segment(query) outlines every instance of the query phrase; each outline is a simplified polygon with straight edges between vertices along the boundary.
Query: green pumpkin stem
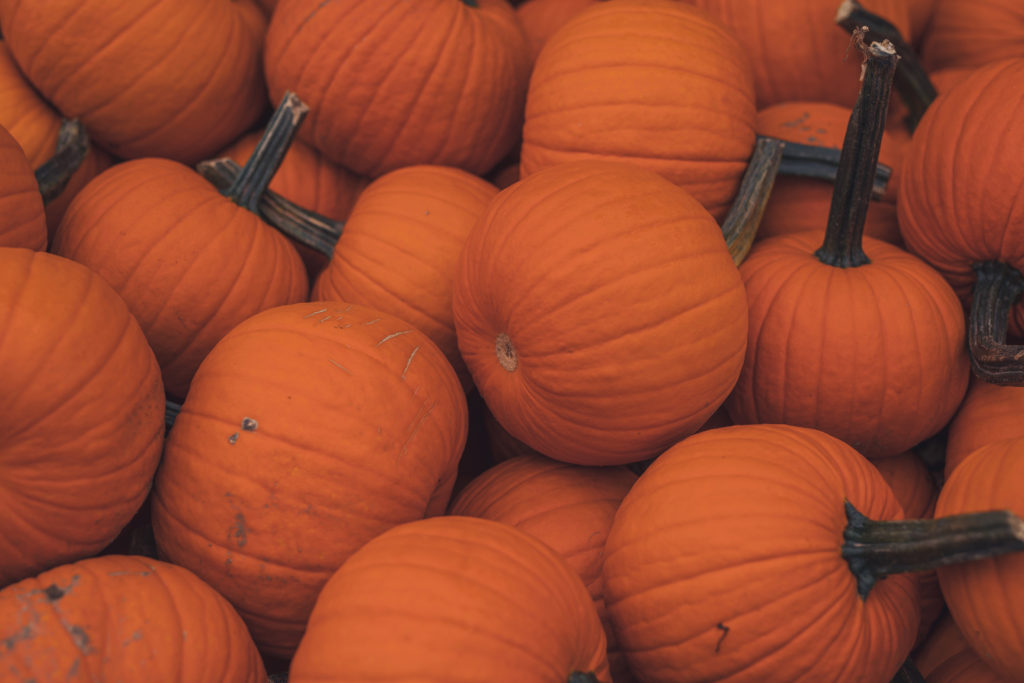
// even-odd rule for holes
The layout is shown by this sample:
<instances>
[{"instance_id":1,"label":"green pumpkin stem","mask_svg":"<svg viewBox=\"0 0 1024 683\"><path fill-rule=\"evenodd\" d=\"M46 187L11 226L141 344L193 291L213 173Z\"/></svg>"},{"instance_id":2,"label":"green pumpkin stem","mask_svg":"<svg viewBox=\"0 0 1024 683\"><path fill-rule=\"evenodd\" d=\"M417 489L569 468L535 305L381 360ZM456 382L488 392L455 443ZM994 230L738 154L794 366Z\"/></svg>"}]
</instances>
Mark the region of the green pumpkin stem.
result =
<instances>
[{"instance_id":1,"label":"green pumpkin stem","mask_svg":"<svg viewBox=\"0 0 1024 683\"><path fill-rule=\"evenodd\" d=\"M775 138L759 136L741 183L739 190L722 225L722 230L726 243L736 265L741 263L751 248L767 204L779 167L784 149L787 143Z\"/></svg>"},{"instance_id":2,"label":"green pumpkin stem","mask_svg":"<svg viewBox=\"0 0 1024 683\"><path fill-rule=\"evenodd\" d=\"M89 140L85 129L78 119L62 119L58 133L55 154L34 172L44 204L48 204L60 194L83 161L89 150Z\"/></svg>"},{"instance_id":3,"label":"green pumpkin stem","mask_svg":"<svg viewBox=\"0 0 1024 683\"><path fill-rule=\"evenodd\" d=\"M266 190L284 158L300 124L310 109L291 91L285 93L280 104L272 116L263 134L249 159L231 186L221 192L240 206L256 213L260 198Z\"/></svg>"},{"instance_id":4,"label":"green pumpkin stem","mask_svg":"<svg viewBox=\"0 0 1024 683\"><path fill-rule=\"evenodd\" d=\"M893 75L898 58L892 45L887 42L864 45L862 32L856 31L853 38L865 55L863 82L846 131L823 246L814 254L822 263L841 268L857 267L870 262L862 247L863 232L885 121Z\"/></svg>"},{"instance_id":5,"label":"green pumpkin stem","mask_svg":"<svg viewBox=\"0 0 1024 683\"><path fill-rule=\"evenodd\" d=\"M1024 276L1012 266L1001 262L989 261L973 265L977 275L969 317L968 332L971 364L975 374L986 382L1003 385L1024 386L1024 346L1006 344L1010 312L1015 302L1024 291Z\"/></svg>"},{"instance_id":6,"label":"green pumpkin stem","mask_svg":"<svg viewBox=\"0 0 1024 683\"><path fill-rule=\"evenodd\" d=\"M835 183L838 171L841 150L833 148L787 141L779 168L778 173L783 175L810 178ZM885 194L892 171L891 167L878 163L872 187L872 198L879 199Z\"/></svg>"},{"instance_id":7,"label":"green pumpkin stem","mask_svg":"<svg viewBox=\"0 0 1024 683\"><path fill-rule=\"evenodd\" d=\"M844 0L835 18L836 24L849 31L864 27L867 31L867 40L874 41L888 40L895 47L900 60L895 73L894 86L909 110L907 121L908 128L913 132L924 113L937 96L936 90L927 73L922 66L916 52L905 40L898 28L885 19L865 9L855 0Z\"/></svg>"},{"instance_id":8,"label":"green pumpkin stem","mask_svg":"<svg viewBox=\"0 0 1024 683\"><path fill-rule=\"evenodd\" d=\"M1009 511L1001 510L960 514L934 519L875 521L864 516L847 500L845 510L848 523L844 531L844 542L841 551L856 579L859 595L865 600L876 581L892 574L932 570L940 567L1024 550L1024 521Z\"/></svg>"}]
</instances>

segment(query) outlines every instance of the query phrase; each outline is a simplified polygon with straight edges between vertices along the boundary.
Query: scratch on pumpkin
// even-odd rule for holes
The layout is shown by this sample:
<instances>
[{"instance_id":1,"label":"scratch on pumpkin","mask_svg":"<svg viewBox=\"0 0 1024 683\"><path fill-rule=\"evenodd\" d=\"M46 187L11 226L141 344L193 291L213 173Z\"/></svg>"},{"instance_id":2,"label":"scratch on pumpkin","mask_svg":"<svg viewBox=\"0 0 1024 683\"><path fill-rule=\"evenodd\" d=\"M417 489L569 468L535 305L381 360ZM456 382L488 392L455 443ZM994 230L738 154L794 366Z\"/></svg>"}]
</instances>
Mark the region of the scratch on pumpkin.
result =
<instances>
[{"instance_id":1,"label":"scratch on pumpkin","mask_svg":"<svg viewBox=\"0 0 1024 683\"><path fill-rule=\"evenodd\" d=\"M332 359L327 359L331 364L340 369L346 373L352 375L351 371L336 361Z\"/></svg>"},{"instance_id":2,"label":"scratch on pumpkin","mask_svg":"<svg viewBox=\"0 0 1024 683\"><path fill-rule=\"evenodd\" d=\"M329 309L325 308L321 308L321 309L314 311L308 315L304 316L304 319L311 318L315 316L323 313L327 311Z\"/></svg>"},{"instance_id":3,"label":"scratch on pumpkin","mask_svg":"<svg viewBox=\"0 0 1024 683\"><path fill-rule=\"evenodd\" d=\"M417 346L412 351L403 370L401 374L401 378L405 379L408 370L414 357L421 347Z\"/></svg>"},{"instance_id":4,"label":"scratch on pumpkin","mask_svg":"<svg viewBox=\"0 0 1024 683\"><path fill-rule=\"evenodd\" d=\"M385 337L377 342L375 346L379 346L388 341L399 336L413 332L412 328L407 330L401 331L390 334Z\"/></svg>"},{"instance_id":5,"label":"scratch on pumpkin","mask_svg":"<svg viewBox=\"0 0 1024 683\"><path fill-rule=\"evenodd\" d=\"M437 404L434 403L423 413L402 445L399 455L399 459L406 454L408 444L413 438L432 411Z\"/></svg>"},{"instance_id":6,"label":"scratch on pumpkin","mask_svg":"<svg viewBox=\"0 0 1024 683\"><path fill-rule=\"evenodd\" d=\"M720 622L715 626L722 631L722 633L716 645L714 650L715 654L718 654L723 643L730 630L729 627Z\"/></svg>"}]
</instances>

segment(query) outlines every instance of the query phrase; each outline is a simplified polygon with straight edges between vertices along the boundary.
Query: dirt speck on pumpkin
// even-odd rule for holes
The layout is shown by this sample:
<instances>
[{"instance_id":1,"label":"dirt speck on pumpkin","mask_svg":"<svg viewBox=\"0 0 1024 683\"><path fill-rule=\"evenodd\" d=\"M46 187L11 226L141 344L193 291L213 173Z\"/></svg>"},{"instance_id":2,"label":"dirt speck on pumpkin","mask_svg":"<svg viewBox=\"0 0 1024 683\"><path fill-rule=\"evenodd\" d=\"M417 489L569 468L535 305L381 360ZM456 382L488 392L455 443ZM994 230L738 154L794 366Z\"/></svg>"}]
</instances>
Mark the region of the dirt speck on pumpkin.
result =
<instances>
[{"instance_id":1,"label":"dirt speck on pumpkin","mask_svg":"<svg viewBox=\"0 0 1024 683\"><path fill-rule=\"evenodd\" d=\"M505 333L501 333L497 336L496 343L496 354L499 365L509 372L515 371L518 366L518 354L509 336Z\"/></svg>"},{"instance_id":2,"label":"dirt speck on pumpkin","mask_svg":"<svg viewBox=\"0 0 1024 683\"><path fill-rule=\"evenodd\" d=\"M235 517L235 521L229 528L229 538L234 538L238 547L244 547L247 542L247 532L245 519L243 513L236 513Z\"/></svg>"},{"instance_id":3,"label":"dirt speck on pumpkin","mask_svg":"<svg viewBox=\"0 0 1024 683\"><path fill-rule=\"evenodd\" d=\"M246 431L252 432L257 430L258 426L258 422L254 419L249 417L244 417L241 423L242 429Z\"/></svg>"},{"instance_id":4,"label":"dirt speck on pumpkin","mask_svg":"<svg viewBox=\"0 0 1024 683\"><path fill-rule=\"evenodd\" d=\"M230 436L229 435L228 440L229 444L234 445L237 441L240 435L237 431Z\"/></svg>"}]
</instances>

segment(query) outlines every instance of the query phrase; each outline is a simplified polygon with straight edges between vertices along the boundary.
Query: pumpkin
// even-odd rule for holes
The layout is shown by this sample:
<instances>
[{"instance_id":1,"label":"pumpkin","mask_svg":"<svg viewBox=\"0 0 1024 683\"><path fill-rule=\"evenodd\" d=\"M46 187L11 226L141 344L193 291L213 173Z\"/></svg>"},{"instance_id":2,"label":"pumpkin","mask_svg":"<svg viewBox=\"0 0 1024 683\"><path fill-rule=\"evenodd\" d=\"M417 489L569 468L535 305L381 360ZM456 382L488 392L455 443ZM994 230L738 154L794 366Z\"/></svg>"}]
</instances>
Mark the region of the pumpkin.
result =
<instances>
[{"instance_id":1,"label":"pumpkin","mask_svg":"<svg viewBox=\"0 0 1024 683\"><path fill-rule=\"evenodd\" d=\"M929 70L950 67L976 67L1009 58L1024 58L1024 6L1015 0L936 0L928 32L921 48L922 59Z\"/></svg>"},{"instance_id":2,"label":"pumpkin","mask_svg":"<svg viewBox=\"0 0 1024 683\"><path fill-rule=\"evenodd\" d=\"M275 9L266 38L265 70L271 96L277 98L286 90L295 91L311 108L310 122L300 135L328 158L360 174L375 177L409 164L452 165L479 174L494 166L517 143L529 70L526 41L513 10L505 0L419 0L413 4L403 0L281 0Z\"/></svg>"},{"instance_id":3,"label":"pumpkin","mask_svg":"<svg viewBox=\"0 0 1024 683\"><path fill-rule=\"evenodd\" d=\"M399 317L427 334L444 352L467 390L473 383L458 350L452 314L452 291L461 252L469 233L498 191L493 185L460 169L440 166L412 166L393 171L373 181L358 199L329 263L314 284L312 298L320 300L341 300L368 306Z\"/></svg>"},{"instance_id":4,"label":"pumpkin","mask_svg":"<svg viewBox=\"0 0 1024 683\"><path fill-rule=\"evenodd\" d=\"M35 176L24 153L17 140L0 124L0 247L22 247L35 250L45 250L47 243L47 234L43 202Z\"/></svg>"},{"instance_id":5,"label":"pumpkin","mask_svg":"<svg viewBox=\"0 0 1024 683\"><path fill-rule=\"evenodd\" d=\"M520 166L522 178L559 163L600 158L629 163L657 172L691 192L718 220L722 220L735 196L755 144L755 115L752 66L744 48L726 28L704 13L676 0L620 0L601 2L575 15L549 39L534 68L529 82Z\"/></svg>"},{"instance_id":6,"label":"pumpkin","mask_svg":"<svg viewBox=\"0 0 1024 683\"><path fill-rule=\"evenodd\" d=\"M134 160L114 166L93 179L72 202L58 230L52 251L87 265L103 277L123 297L141 325L161 365L166 390L171 397L183 398L198 364L218 340L238 323L262 309L305 300L309 287L302 260L287 239L256 215L257 203L300 120L301 103L286 97L258 156L254 156L244 175L224 194L191 169L173 160L152 158Z\"/></svg>"},{"instance_id":7,"label":"pumpkin","mask_svg":"<svg viewBox=\"0 0 1024 683\"><path fill-rule=\"evenodd\" d=\"M95 554L112 541L140 507L149 490L163 444L164 397L158 366L144 335L122 300L99 276L83 266L56 255L24 249L0 248L0 309L4 315L0 343L0 366L4 367L0 411L0 516L4 521L0 544L0 586L28 577L48 568Z\"/></svg>"},{"instance_id":8,"label":"pumpkin","mask_svg":"<svg viewBox=\"0 0 1024 683\"><path fill-rule=\"evenodd\" d=\"M938 0L907 0L908 9L910 14L910 33L914 38L914 43L919 46L922 42L930 27L931 19Z\"/></svg>"},{"instance_id":9,"label":"pumpkin","mask_svg":"<svg viewBox=\"0 0 1024 683\"><path fill-rule=\"evenodd\" d=\"M0 641L7 645L0 653L0 664L8 680L127 681L155 680L185 683L266 683L267 678L261 658L241 619L224 598L186 569L144 557L108 555L61 566L0 590Z\"/></svg>"},{"instance_id":10,"label":"pumpkin","mask_svg":"<svg viewBox=\"0 0 1024 683\"><path fill-rule=\"evenodd\" d=\"M865 89L852 113L824 239L811 231L759 241L740 268L749 300L749 337L743 371L725 406L736 423L782 423L817 428L845 441L871 458L896 455L939 431L953 415L966 389L970 366L965 352L963 312L955 295L942 278L924 262L894 246L861 235L878 152L895 57L890 47L876 43L869 47Z\"/></svg>"},{"instance_id":11,"label":"pumpkin","mask_svg":"<svg viewBox=\"0 0 1024 683\"><path fill-rule=\"evenodd\" d=\"M473 683L496 680L561 683L579 680L608 680L604 635L590 596L580 579L550 547L518 530L494 521L464 517L442 517L406 523L381 534L354 553L331 578L318 597L305 635L290 668L289 683L331 680L398 682L412 680L451 683Z\"/></svg>"},{"instance_id":12,"label":"pumpkin","mask_svg":"<svg viewBox=\"0 0 1024 683\"><path fill-rule=\"evenodd\" d=\"M240 323L219 342L202 363L170 433L154 488L152 515L157 545L163 557L192 570L225 595L242 615L263 652L287 657L297 646L316 596L331 574L361 545L394 525L445 512L467 431L466 399L453 370L437 347L423 334L404 321L372 309L338 302L310 302L269 309Z\"/></svg>"},{"instance_id":13,"label":"pumpkin","mask_svg":"<svg viewBox=\"0 0 1024 683\"><path fill-rule=\"evenodd\" d=\"M622 464L652 457L702 425L728 395L740 370L746 339L746 297L720 230L711 215L688 193L653 172L622 163L587 161L558 165L533 174L497 195L465 244L455 285L453 312L460 351L488 408L511 435L548 457L577 464Z\"/></svg>"},{"instance_id":14,"label":"pumpkin","mask_svg":"<svg viewBox=\"0 0 1024 683\"><path fill-rule=\"evenodd\" d=\"M527 0L515 6L517 15L528 40L531 59L535 61L547 39L572 17L580 11L593 5L599 0Z\"/></svg>"},{"instance_id":15,"label":"pumpkin","mask_svg":"<svg viewBox=\"0 0 1024 683\"><path fill-rule=\"evenodd\" d=\"M949 425L947 446L945 454L945 473L946 479L974 451L986 445L1004 440L1024 437L1024 423L1020 420L1024 410L1024 388L992 384L975 378L971 383L960 407Z\"/></svg>"},{"instance_id":16,"label":"pumpkin","mask_svg":"<svg viewBox=\"0 0 1024 683\"><path fill-rule=\"evenodd\" d=\"M951 616L946 615L936 626L928 639L914 655L914 660L920 672L928 683L1008 683L1008 679L1001 676L991 669L986 662L975 653L967 642Z\"/></svg>"},{"instance_id":17,"label":"pumpkin","mask_svg":"<svg viewBox=\"0 0 1024 683\"><path fill-rule=\"evenodd\" d=\"M125 4L117 0L3 0L0 4L0 21L7 46L27 80L66 117L81 119L95 141L120 158L160 156L191 164L217 151L251 127L267 106L258 62L265 24L260 11L250 0L211 3L204 0L158 0L154 2Z\"/></svg>"}]
</instances>

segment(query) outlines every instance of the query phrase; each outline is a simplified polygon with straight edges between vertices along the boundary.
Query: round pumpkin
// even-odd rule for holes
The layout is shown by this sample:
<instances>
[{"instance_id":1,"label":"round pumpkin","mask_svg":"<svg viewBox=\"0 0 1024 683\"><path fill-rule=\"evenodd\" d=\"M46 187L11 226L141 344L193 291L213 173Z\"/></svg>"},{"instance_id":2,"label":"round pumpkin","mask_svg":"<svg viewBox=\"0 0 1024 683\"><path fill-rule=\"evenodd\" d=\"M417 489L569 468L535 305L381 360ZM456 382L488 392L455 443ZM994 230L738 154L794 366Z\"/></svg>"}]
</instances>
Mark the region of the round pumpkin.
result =
<instances>
[{"instance_id":1,"label":"round pumpkin","mask_svg":"<svg viewBox=\"0 0 1024 683\"><path fill-rule=\"evenodd\" d=\"M1024 6L1016 0L935 0L930 25L920 52L926 68L935 69L950 67L976 67L1009 58L1024 58Z\"/></svg>"},{"instance_id":2,"label":"round pumpkin","mask_svg":"<svg viewBox=\"0 0 1024 683\"><path fill-rule=\"evenodd\" d=\"M60 566L0 590L0 640L5 646L0 653L0 666L8 680L100 682L105 681L153 681L187 683L266 683L267 676L259 654L241 619L223 597L184 568L144 557L109 555Z\"/></svg>"},{"instance_id":3,"label":"round pumpkin","mask_svg":"<svg viewBox=\"0 0 1024 683\"><path fill-rule=\"evenodd\" d=\"M984 446L1004 440L1024 437L1024 422L1020 419L1024 411L1024 388L1020 387L996 385L973 378L961 406L949 425L945 461L945 475L947 480L956 468L974 451Z\"/></svg>"},{"instance_id":4,"label":"round pumpkin","mask_svg":"<svg viewBox=\"0 0 1024 683\"><path fill-rule=\"evenodd\" d=\"M0 354L4 388L0 395L0 515L4 522L0 542L0 586L31 576L47 568L93 555L113 540L141 506L148 493L164 440L164 393L156 360L141 330L124 303L102 279L86 267L56 255L24 249L0 248L0 308L3 317Z\"/></svg>"},{"instance_id":5,"label":"round pumpkin","mask_svg":"<svg viewBox=\"0 0 1024 683\"><path fill-rule=\"evenodd\" d=\"M43 202L34 173L21 147L16 139L0 124L0 247L21 247L36 250L45 250L47 243L47 234Z\"/></svg>"},{"instance_id":6,"label":"round pumpkin","mask_svg":"<svg viewBox=\"0 0 1024 683\"><path fill-rule=\"evenodd\" d=\"M381 534L354 553L331 578L318 597L306 633L290 667L289 682L348 681L475 683L494 680L566 683L575 674L592 674L598 681L608 681L604 635L590 596L575 572L547 545L506 524L468 517L442 517L406 523Z\"/></svg>"}]
</instances>

